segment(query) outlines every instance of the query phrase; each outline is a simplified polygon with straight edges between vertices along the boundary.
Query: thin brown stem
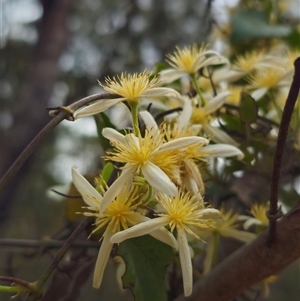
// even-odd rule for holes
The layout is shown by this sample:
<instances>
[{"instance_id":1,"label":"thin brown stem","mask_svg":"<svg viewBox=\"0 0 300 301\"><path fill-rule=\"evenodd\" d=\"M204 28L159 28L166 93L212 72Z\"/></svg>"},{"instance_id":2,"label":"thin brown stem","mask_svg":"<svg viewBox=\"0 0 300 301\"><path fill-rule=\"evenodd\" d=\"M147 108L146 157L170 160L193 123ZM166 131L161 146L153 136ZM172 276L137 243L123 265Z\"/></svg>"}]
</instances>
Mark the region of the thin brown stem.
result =
<instances>
[{"instance_id":1,"label":"thin brown stem","mask_svg":"<svg viewBox=\"0 0 300 301\"><path fill-rule=\"evenodd\" d=\"M10 282L12 284L18 284L28 289L29 290L31 290L31 283L28 282L24 280L18 278L6 276L0 276L0 281L3 282Z\"/></svg>"},{"instance_id":2,"label":"thin brown stem","mask_svg":"<svg viewBox=\"0 0 300 301\"><path fill-rule=\"evenodd\" d=\"M34 288L31 292L26 300L29 301L33 301L38 300L42 297L43 293L43 289L46 282L57 267L59 263L62 259L71 246L80 234L86 227L87 225L91 223L92 218L90 217L86 217L77 227L70 236L65 242L64 244L58 252L55 257L47 268L37 281L33 283L32 284Z\"/></svg>"},{"instance_id":3,"label":"thin brown stem","mask_svg":"<svg viewBox=\"0 0 300 301\"><path fill-rule=\"evenodd\" d=\"M19 170L36 148L49 132L57 126L61 121L65 119L72 120L72 113L81 107L86 105L92 102L97 100L111 98L115 98L115 95L105 93L103 94L95 94L81 99L67 107L63 108L57 108L55 114L54 111L56 110L52 110L52 112L55 116L38 134L30 143L19 156L12 165L2 178L0 182L0 192L2 191L13 177Z\"/></svg>"},{"instance_id":4,"label":"thin brown stem","mask_svg":"<svg viewBox=\"0 0 300 301\"><path fill-rule=\"evenodd\" d=\"M0 239L0 244L2 248L4 247L8 247L29 248L38 248L45 247L49 249L60 248L64 245L65 241L59 240L48 239L40 240L15 239ZM99 248L100 245L99 242L90 241L86 240L81 240L83 241L76 241L70 246L73 248L79 248L83 247L92 248Z\"/></svg>"},{"instance_id":5,"label":"thin brown stem","mask_svg":"<svg viewBox=\"0 0 300 301\"><path fill-rule=\"evenodd\" d=\"M269 220L269 224L268 245L270 246L274 244L276 240L276 229L277 219L281 217L282 215L280 208L278 208L278 194L280 174L284 149L287 137L292 114L294 110L295 103L296 103L299 92L300 86L300 56L294 61L295 71L294 76L288 96L283 110L282 117L279 129L273 163L273 168L271 180L270 191L270 207L267 213L267 216Z\"/></svg>"}]
</instances>

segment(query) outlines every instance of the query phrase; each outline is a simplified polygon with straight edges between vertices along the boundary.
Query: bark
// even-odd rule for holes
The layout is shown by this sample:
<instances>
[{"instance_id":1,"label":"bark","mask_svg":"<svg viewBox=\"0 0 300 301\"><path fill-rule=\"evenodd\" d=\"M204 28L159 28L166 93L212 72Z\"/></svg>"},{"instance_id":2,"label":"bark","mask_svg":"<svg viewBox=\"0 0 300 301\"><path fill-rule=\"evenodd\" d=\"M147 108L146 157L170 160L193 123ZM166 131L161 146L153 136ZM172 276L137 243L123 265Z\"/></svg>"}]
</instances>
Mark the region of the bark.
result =
<instances>
[{"instance_id":1,"label":"bark","mask_svg":"<svg viewBox=\"0 0 300 301\"><path fill-rule=\"evenodd\" d=\"M279 221L277 227L277 239L275 243L271 248L267 246L268 231L264 232L253 242L239 249L228 257L203 278L195 283L192 295L186 298L180 296L174 300L177 301L227 301L237 296L246 289L272 275L276 274L300 257L300 203L293 210Z\"/></svg>"},{"instance_id":2,"label":"bark","mask_svg":"<svg viewBox=\"0 0 300 301\"><path fill-rule=\"evenodd\" d=\"M20 93L13 112L13 118L14 122L2 138L0 169L1 177L6 172L22 151L43 127L48 123L50 118L46 110L47 104L52 92L53 86L60 75L60 71L57 62L65 47L69 36L66 22L71 10L74 1L70 0L46 0L43 1L44 13L40 24L39 37L35 51L35 61L28 73L27 80L24 80L24 86L20 88ZM8 207L11 203L11 201L17 188L30 169L30 164L26 164L10 184L1 194L1 201L0 205L1 219L6 216Z\"/></svg>"}]
</instances>

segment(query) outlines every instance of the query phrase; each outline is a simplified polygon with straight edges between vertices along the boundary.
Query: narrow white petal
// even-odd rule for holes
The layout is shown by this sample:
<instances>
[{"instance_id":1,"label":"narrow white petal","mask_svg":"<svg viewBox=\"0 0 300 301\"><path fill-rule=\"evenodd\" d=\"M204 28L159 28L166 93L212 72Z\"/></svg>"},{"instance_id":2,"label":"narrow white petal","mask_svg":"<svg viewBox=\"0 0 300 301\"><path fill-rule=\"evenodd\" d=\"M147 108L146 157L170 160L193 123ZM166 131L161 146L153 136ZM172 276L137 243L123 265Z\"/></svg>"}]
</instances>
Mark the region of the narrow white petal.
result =
<instances>
[{"instance_id":1,"label":"narrow white petal","mask_svg":"<svg viewBox=\"0 0 300 301\"><path fill-rule=\"evenodd\" d=\"M211 157L226 157L237 156L239 160L243 159L244 155L243 154L239 149L234 146L226 144L217 144L213 145L210 145L202 147L199 151L201 152L201 155Z\"/></svg>"},{"instance_id":2,"label":"narrow white petal","mask_svg":"<svg viewBox=\"0 0 300 301\"><path fill-rule=\"evenodd\" d=\"M212 140L219 143L232 144L230 145L238 146L238 143L235 141L229 136L224 132L218 128L214 127L207 123L205 124L203 124L203 128L206 133L212 136Z\"/></svg>"},{"instance_id":3,"label":"narrow white petal","mask_svg":"<svg viewBox=\"0 0 300 301\"><path fill-rule=\"evenodd\" d=\"M226 228L221 232L222 236L227 237L235 238L236 239L245 242L249 242L255 239L256 237L257 236L253 233L248 232L240 230L234 229Z\"/></svg>"},{"instance_id":4,"label":"narrow white petal","mask_svg":"<svg viewBox=\"0 0 300 301\"><path fill-rule=\"evenodd\" d=\"M125 183L130 183L132 180L133 175L136 169L136 166L125 166L120 175L117 179L109 188L104 195L100 206L99 211L100 216L102 215L104 211L114 199L122 189Z\"/></svg>"},{"instance_id":5,"label":"narrow white petal","mask_svg":"<svg viewBox=\"0 0 300 301\"><path fill-rule=\"evenodd\" d=\"M268 89L267 87L263 87L255 90L251 93L251 97L255 99L255 100L259 100L262 97L267 93Z\"/></svg>"},{"instance_id":6,"label":"narrow white petal","mask_svg":"<svg viewBox=\"0 0 300 301\"><path fill-rule=\"evenodd\" d=\"M193 286L192 269L191 257L186 235L185 231L179 227L177 227L178 237L178 242L179 254L182 272L183 279L184 295L184 296L188 296L191 295Z\"/></svg>"},{"instance_id":7,"label":"narrow white petal","mask_svg":"<svg viewBox=\"0 0 300 301\"><path fill-rule=\"evenodd\" d=\"M178 129L179 133L187 127L189 126L189 122L192 114L193 108L192 104L190 99L186 101L183 107L183 109L180 115L179 114L178 123Z\"/></svg>"},{"instance_id":8,"label":"narrow white petal","mask_svg":"<svg viewBox=\"0 0 300 301\"><path fill-rule=\"evenodd\" d=\"M160 72L159 80L160 84L167 84L172 82L176 80L185 75L186 75L186 72L180 70L172 69L167 69Z\"/></svg>"},{"instance_id":9,"label":"narrow white petal","mask_svg":"<svg viewBox=\"0 0 300 301\"><path fill-rule=\"evenodd\" d=\"M112 234L110 227L108 227L105 232L104 234L104 238L101 245L98 255L96 263L94 272L93 285L94 288L99 288L102 282L104 271L108 261L113 245L110 241Z\"/></svg>"},{"instance_id":10,"label":"narrow white petal","mask_svg":"<svg viewBox=\"0 0 300 301\"><path fill-rule=\"evenodd\" d=\"M185 188L193 194L191 195L196 195L196 200L199 202L203 202L203 200L202 196L204 193L204 187L201 191L198 187L194 179L188 176L184 175L183 178L183 183ZM204 205L203 206L204 208Z\"/></svg>"},{"instance_id":11,"label":"narrow white petal","mask_svg":"<svg viewBox=\"0 0 300 301\"><path fill-rule=\"evenodd\" d=\"M168 224L169 219L166 217L158 217L145 222L143 222L125 230L118 232L111 237L111 243L120 243L125 240L130 238L142 236L148 234L153 231L159 229L165 225Z\"/></svg>"},{"instance_id":12,"label":"narrow white petal","mask_svg":"<svg viewBox=\"0 0 300 301\"><path fill-rule=\"evenodd\" d=\"M151 162L146 163L148 164L143 165L141 169L144 177L152 187L158 190L171 196L176 196L178 191L175 184L171 181L169 177L157 166Z\"/></svg>"},{"instance_id":13,"label":"narrow white petal","mask_svg":"<svg viewBox=\"0 0 300 301\"><path fill-rule=\"evenodd\" d=\"M202 195L204 192L204 186L201 174L197 165L191 160L184 160L185 171L186 171L188 177L192 178L195 182L197 186L197 192L199 191Z\"/></svg>"},{"instance_id":14,"label":"narrow white petal","mask_svg":"<svg viewBox=\"0 0 300 301\"><path fill-rule=\"evenodd\" d=\"M224 92L220 93L216 96L211 99L205 106L204 108L205 112L207 115L212 113L218 110L224 103L227 96L230 95L230 92Z\"/></svg>"},{"instance_id":15,"label":"narrow white petal","mask_svg":"<svg viewBox=\"0 0 300 301\"><path fill-rule=\"evenodd\" d=\"M194 69L199 70L201 68L203 68L203 63L210 59L219 58L221 57L219 53L215 51L211 50L209 50L200 54L194 64ZM206 57L210 55L212 56L208 57Z\"/></svg>"},{"instance_id":16,"label":"narrow white petal","mask_svg":"<svg viewBox=\"0 0 300 301\"><path fill-rule=\"evenodd\" d=\"M215 245L215 240L213 236L210 236L208 240L207 239L207 243L205 258L203 264L203 274L207 274L211 269L213 258L214 251ZM217 235L219 234L214 234Z\"/></svg>"},{"instance_id":17,"label":"narrow white petal","mask_svg":"<svg viewBox=\"0 0 300 301\"><path fill-rule=\"evenodd\" d=\"M123 101L127 99L124 98L117 98L113 99L104 99L100 101L90 105L78 110L74 113L74 118L77 119L84 117L91 116L99 113L104 111L118 103Z\"/></svg>"},{"instance_id":18,"label":"narrow white petal","mask_svg":"<svg viewBox=\"0 0 300 301\"><path fill-rule=\"evenodd\" d=\"M156 87L158 88L154 88L144 91L146 92L141 93L140 97L142 98L157 97L176 97L180 97L180 94L175 90L171 88L163 87Z\"/></svg>"},{"instance_id":19,"label":"narrow white petal","mask_svg":"<svg viewBox=\"0 0 300 301\"><path fill-rule=\"evenodd\" d=\"M209 142L208 140L202 137L194 136L190 136L188 137L184 137L175 139L168 142L164 144L159 148L159 152L161 152L169 150L173 150L183 148L199 143L204 144L208 144Z\"/></svg>"},{"instance_id":20,"label":"narrow white petal","mask_svg":"<svg viewBox=\"0 0 300 301\"><path fill-rule=\"evenodd\" d=\"M198 219L203 219L214 220L212 219L220 220L222 218L221 215L220 211L216 209L212 208L207 208L203 210L202 210L199 215L196 215L200 218Z\"/></svg>"},{"instance_id":21,"label":"narrow white petal","mask_svg":"<svg viewBox=\"0 0 300 301\"><path fill-rule=\"evenodd\" d=\"M154 138L158 138L160 136L160 132L156 122L152 115L147 111L142 111L139 113L141 117L144 122L147 129L151 134Z\"/></svg>"},{"instance_id":22,"label":"narrow white petal","mask_svg":"<svg viewBox=\"0 0 300 301\"><path fill-rule=\"evenodd\" d=\"M225 58L221 56L213 56L215 57L211 57L207 59L200 64L199 65L198 69L213 65L225 64L229 65L229 61Z\"/></svg>"},{"instance_id":23,"label":"narrow white petal","mask_svg":"<svg viewBox=\"0 0 300 301\"><path fill-rule=\"evenodd\" d=\"M262 225L261 221L257 220L259 219L254 218L250 218L243 224L243 228L246 230L248 230L251 226L256 225Z\"/></svg>"},{"instance_id":24,"label":"narrow white petal","mask_svg":"<svg viewBox=\"0 0 300 301\"><path fill-rule=\"evenodd\" d=\"M107 127L102 129L102 135L106 138L112 142L117 143L124 143L125 136L121 134L116 130L111 128L110 128Z\"/></svg>"},{"instance_id":25,"label":"narrow white petal","mask_svg":"<svg viewBox=\"0 0 300 301\"><path fill-rule=\"evenodd\" d=\"M168 230L164 228L161 228L159 229L149 233L151 236L160 241L164 243L169 245L177 250L178 250L178 244L174 236Z\"/></svg>"},{"instance_id":26,"label":"narrow white petal","mask_svg":"<svg viewBox=\"0 0 300 301\"><path fill-rule=\"evenodd\" d=\"M247 72L239 71L235 70L226 68L222 68L215 71L213 75L213 82L216 84L222 81L230 82L234 82L243 77L246 73Z\"/></svg>"},{"instance_id":27,"label":"narrow white petal","mask_svg":"<svg viewBox=\"0 0 300 301\"><path fill-rule=\"evenodd\" d=\"M72 170L72 176L73 182L76 187L78 191L82 196L86 204L92 207L99 207L102 200L102 197L92 185L77 171L77 167L73 165Z\"/></svg>"}]
</instances>

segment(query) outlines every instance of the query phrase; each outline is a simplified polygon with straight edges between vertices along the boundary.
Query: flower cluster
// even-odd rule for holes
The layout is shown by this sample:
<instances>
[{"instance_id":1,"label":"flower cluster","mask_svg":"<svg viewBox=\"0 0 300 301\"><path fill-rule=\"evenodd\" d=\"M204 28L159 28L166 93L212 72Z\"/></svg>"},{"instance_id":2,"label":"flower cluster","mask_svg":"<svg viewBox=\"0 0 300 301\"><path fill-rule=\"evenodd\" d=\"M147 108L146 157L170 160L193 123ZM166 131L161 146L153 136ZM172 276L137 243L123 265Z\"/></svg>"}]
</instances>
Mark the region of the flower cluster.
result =
<instances>
[{"instance_id":1,"label":"flower cluster","mask_svg":"<svg viewBox=\"0 0 300 301\"><path fill-rule=\"evenodd\" d=\"M100 86L115 97L98 101L76 111L74 115L76 119L97 114L111 108L116 104L126 103L131 121L129 129L119 131L115 128L107 127L102 129L102 135L110 141L111 149L107 150L104 159L116 163L118 167L118 175L109 187L103 186L100 194L74 167L72 171L73 181L88 207L84 215L96 217L93 233L103 228L102 243L95 268L94 286L98 288L101 283L105 267L114 243L119 244L128 239L148 234L174 248L179 253L185 297L192 293L193 280L192 253L189 246L196 242L206 242L206 258L204 264L204 273L208 272L214 264L213 255L218 247L215 238L217 236L231 237L245 242L252 240L256 234L247 232L252 224L259 224L257 216L260 210L254 206L251 212L255 218L247 217L243 230L238 229L243 218L234 212L215 209L204 201L207 180L214 176L213 163L221 157L224 163L229 156L233 160L242 160L245 152L250 152L245 145L241 145L239 138L243 133L230 132L219 117L226 112L228 104L238 109L231 111L230 118L238 118L238 110L242 92L251 94L253 101L259 100L267 94L272 95L275 90L284 91L291 78L291 60L296 56L288 51L275 67L275 54L251 53L237 57L231 66L226 58L205 46L192 45L184 48L177 48L174 54L168 55L167 61L171 67L156 74L146 72L131 74L123 73L119 76L108 78ZM142 101L146 99L153 103L154 110L159 110L159 106L154 105L163 101L168 108L165 113L166 119L161 123L148 111L142 109ZM180 107L175 114L172 105L175 101ZM249 136L249 125L242 120L241 130L247 127ZM164 86L173 82L172 88ZM188 79L188 88L185 84ZM262 226L266 221L261 221Z\"/></svg>"}]
</instances>

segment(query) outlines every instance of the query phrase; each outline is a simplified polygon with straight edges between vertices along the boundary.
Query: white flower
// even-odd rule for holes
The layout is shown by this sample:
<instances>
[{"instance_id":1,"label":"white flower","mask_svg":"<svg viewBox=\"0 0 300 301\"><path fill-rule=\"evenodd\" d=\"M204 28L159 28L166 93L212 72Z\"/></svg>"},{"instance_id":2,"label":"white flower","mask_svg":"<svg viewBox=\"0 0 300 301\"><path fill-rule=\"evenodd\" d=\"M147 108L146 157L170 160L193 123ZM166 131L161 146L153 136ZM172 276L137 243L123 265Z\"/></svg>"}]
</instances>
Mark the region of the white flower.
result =
<instances>
[{"instance_id":1,"label":"white flower","mask_svg":"<svg viewBox=\"0 0 300 301\"><path fill-rule=\"evenodd\" d=\"M122 231L112 236L111 242L115 243L119 243L127 239L152 233L152 232L164 226L169 226L172 233L176 229L177 234L178 248L183 278L184 294L185 296L189 296L192 292L193 281L192 276L192 268L191 255L187 239L187 233L193 235L195 238L200 239L190 227L192 226L197 227L202 229L206 229L214 226L214 220L219 218L220 214L218 210L209 208L205 209L202 202L198 202L195 195L191 197L190 193L179 192L174 198L160 193L157 198L158 202L162 205L166 213L157 214L159 217L153 219L132 227L132 228Z\"/></svg>"},{"instance_id":2,"label":"white flower","mask_svg":"<svg viewBox=\"0 0 300 301\"><path fill-rule=\"evenodd\" d=\"M198 200L200 200L204 192L204 184L200 173L199 168L195 162L200 160L205 161L209 158L218 157L224 157L237 156L239 160L243 158L243 154L239 149L232 145L224 144L206 145L208 142L204 137L202 142L185 148L182 154L180 172L181 170L181 183L191 192L198 195ZM189 125L189 118L193 109L191 106L185 107L186 111L181 115L179 117L176 123L174 123L170 126L166 125L164 128L164 134L166 137L167 141L172 141L175 139L193 136L198 134L201 127L198 125ZM160 133L156 122L150 113L146 111L139 112L146 125L146 127L151 133L153 137L159 137Z\"/></svg>"},{"instance_id":3,"label":"white flower","mask_svg":"<svg viewBox=\"0 0 300 301\"><path fill-rule=\"evenodd\" d=\"M176 180L176 176L179 172L181 155L182 150L189 146L201 143L208 143L208 140L201 137L192 136L175 139L166 143L164 139L164 134L159 132L158 128L146 129L144 137L139 134L138 137L133 134L129 134L123 135L111 128L104 128L102 132L103 136L110 140L111 143L114 147L114 151L107 154L106 159L121 163L125 163L119 178L110 186L103 199L100 209L101 214L112 200L119 192L125 183L131 183L134 173L141 173L151 186L156 189L174 197L177 193L177 188L172 179Z\"/></svg>"},{"instance_id":4,"label":"white flower","mask_svg":"<svg viewBox=\"0 0 300 301\"><path fill-rule=\"evenodd\" d=\"M269 207L269 202L262 204L255 204L257 203L252 204L251 209L251 213L253 216L254 217L246 216L245 217L246 220L243 226L245 230L251 229L249 228L254 225L259 226L263 229L264 229L268 226L269 222L266 213L268 211Z\"/></svg>"},{"instance_id":5,"label":"white flower","mask_svg":"<svg viewBox=\"0 0 300 301\"><path fill-rule=\"evenodd\" d=\"M255 89L250 95L256 100L257 100L264 96L270 89L277 89L286 87L290 86L292 78L293 70L287 70L281 67L270 67L266 68L259 69L254 75L252 75L249 79L250 84L249 89Z\"/></svg>"},{"instance_id":6,"label":"white flower","mask_svg":"<svg viewBox=\"0 0 300 301\"><path fill-rule=\"evenodd\" d=\"M215 235L232 238L245 242L249 242L256 238L255 234L246 231L235 229L239 226L238 222L240 217L238 214L234 214L232 210L226 212L221 208L221 214L220 219L216 220L215 227L211 229L207 229L202 231L200 229L199 234L203 236L207 242L206 254L204 262L204 268L203 273L205 274L210 271L213 263L213 257L215 253L217 248L219 247L216 243L217 240Z\"/></svg>"},{"instance_id":7,"label":"white flower","mask_svg":"<svg viewBox=\"0 0 300 301\"><path fill-rule=\"evenodd\" d=\"M164 87L157 87L159 83L157 78L150 79L151 74L145 71L139 74L135 73L131 75L123 73L119 76L111 78L106 78L106 85L100 84L103 88L105 90L113 95L116 95L116 98L111 99L111 98L101 100L76 111L74 114L75 119L93 115L97 114L104 111L113 106L121 102L126 101L130 103L136 103L143 99L149 98L172 97L178 98L180 94L173 89Z\"/></svg>"},{"instance_id":8,"label":"white flower","mask_svg":"<svg viewBox=\"0 0 300 301\"><path fill-rule=\"evenodd\" d=\"M233 145L237 146L238 144L230 137L227 134L216 127L211 125L211 120L214 119L213 114L215 112L224 104L226 97L231 93L227 92L223 92L218 94L218 95L214 97L203 106L198 105L193 103L193 100L187 99L184 106L179 118L182 119L180 122L183 126L187 127L188 125L195 124L200 124L206 134L210 135L212 140L219 143L224 143Z\"/></svg>"},{"instance_id":9,"label":"white flower","mask_svg":"<svg viewBox=\"0 0 300 301\"><path fill-rule=\"evenodd\" d=\"M172 55L168 55L168 62L173 68L168 69L161 71L160 76L160 82L165 83L169 83L174 81L185 75L194 75L201 69L213 65L225 64L229 64L228 60L222 56L218 52L211 50L206 50L206 46L199 47L196 45L192 45L181 49L177 46L177 51Z\"/></svg>"},{"instance_id":10,"label":"white flower","mask_svg":"<svg viewBox=\"0 0 300 301\"><path fill-rule=\"evenodd\" d=\"M126 185L122 187L121 191L106 209L103 214L100 215L99 211L103 198L101 194L76 170L76 167L72 167L72 176L74 184L88 206L87 208L90 212L84 212L84 216L93 216L96 218L95 227L91 234L94 233L100 229L105 228L102 238L103 238L101 246L98 255L94 272L93 285L95 288L99 288L103 278L103 274L112 249L113 244L110 241L112 236L116 233L133 225L150 220L148 218L135 211L137 207L140 203L138 198L140 197L137 193L137 187L133 186L129 189ZM153 237L162 241L168 244L174 248L177 248L177 243L173 236L164 228L158 228L157 231L150 233Z\"/></svg>"}]
</instances>

